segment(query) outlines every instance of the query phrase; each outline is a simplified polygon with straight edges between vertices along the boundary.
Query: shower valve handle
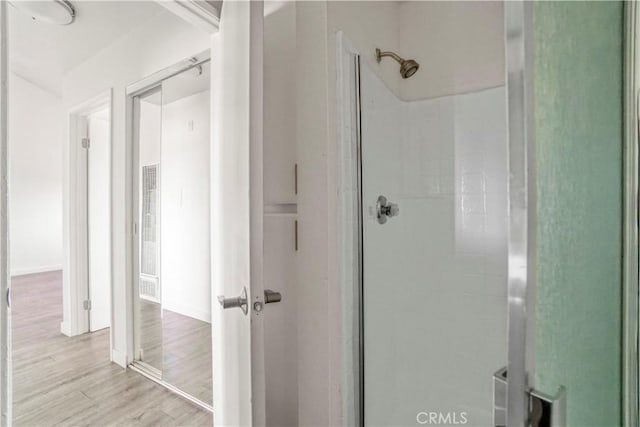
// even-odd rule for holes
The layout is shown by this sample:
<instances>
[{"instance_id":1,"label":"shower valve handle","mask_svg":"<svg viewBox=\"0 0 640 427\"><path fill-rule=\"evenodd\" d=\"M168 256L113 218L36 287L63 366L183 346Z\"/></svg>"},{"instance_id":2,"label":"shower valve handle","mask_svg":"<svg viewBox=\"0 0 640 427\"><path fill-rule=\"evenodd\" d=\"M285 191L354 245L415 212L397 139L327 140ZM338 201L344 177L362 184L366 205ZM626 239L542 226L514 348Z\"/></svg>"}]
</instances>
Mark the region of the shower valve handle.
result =
<instances>
[{"instance_id":1,"label":"shower valve handle","mask_svg":"<svg viewBox=\"0 0 640 427\"><path fill-rule=\"evenodd\" d=\"M377 219L380 224L385 224L389 217L399 216L399 208L396 203L388 202L385 196L380 195L378 198L376 205Z\"/></svg>"}]
</instances>

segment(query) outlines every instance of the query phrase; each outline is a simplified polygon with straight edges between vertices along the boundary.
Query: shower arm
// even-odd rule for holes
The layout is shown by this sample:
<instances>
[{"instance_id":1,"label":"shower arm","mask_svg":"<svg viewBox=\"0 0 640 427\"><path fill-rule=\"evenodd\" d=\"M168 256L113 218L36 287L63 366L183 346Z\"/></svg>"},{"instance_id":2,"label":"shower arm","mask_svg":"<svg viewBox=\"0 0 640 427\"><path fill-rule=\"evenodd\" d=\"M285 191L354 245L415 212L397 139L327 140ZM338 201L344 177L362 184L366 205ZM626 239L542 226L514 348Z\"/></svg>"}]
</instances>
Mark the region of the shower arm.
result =
<instances>
[{"instance_id":1,"label":"shower arm","mask_svg":"<svg viewBox=\"0 0 640 427\"><path fill-rule=\"evenodd\" d=\"M405 60L398 55L393 52L388 51L384 52L383 52L378 48L376 48L376 52L377 62L380 63L383 57L390 57L394 59L399 63L402 64Z\"/></svg>"}]
</instances>

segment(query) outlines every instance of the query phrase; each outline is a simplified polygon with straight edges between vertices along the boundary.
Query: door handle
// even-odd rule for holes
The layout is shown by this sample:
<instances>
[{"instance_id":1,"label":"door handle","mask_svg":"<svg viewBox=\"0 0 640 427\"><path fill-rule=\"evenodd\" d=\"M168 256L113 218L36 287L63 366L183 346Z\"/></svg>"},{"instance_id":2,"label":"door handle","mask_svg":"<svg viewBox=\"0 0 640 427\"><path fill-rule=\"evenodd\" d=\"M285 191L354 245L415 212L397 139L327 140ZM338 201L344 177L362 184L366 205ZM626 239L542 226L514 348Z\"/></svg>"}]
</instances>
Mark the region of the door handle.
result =
<instances>
[{"instance_id":1,"label":"door handle","mask_svg":"<svg viewBox=\"0 0 640 427\"><path fill-rule=\"evenodd\" d=\"M280 302L282 300L282 296L280 292L277 292L269 289L265 289L264 292L264 298L265 304L274 303Z\"/></svg>"},{"instance_id":2,"label":"door handle","mask_svg":"<svg viewBox=\"0 0 640 427\"><path fill-rule=\"evenodd\" d=\"M227 298L223 295L218 296L218 300L223 309L236 308L236 307L241 309L245 315L248 313L248 304L246 288L244 286L241 295L237 297L233 297Z\"/></svg>"}]
</instances>

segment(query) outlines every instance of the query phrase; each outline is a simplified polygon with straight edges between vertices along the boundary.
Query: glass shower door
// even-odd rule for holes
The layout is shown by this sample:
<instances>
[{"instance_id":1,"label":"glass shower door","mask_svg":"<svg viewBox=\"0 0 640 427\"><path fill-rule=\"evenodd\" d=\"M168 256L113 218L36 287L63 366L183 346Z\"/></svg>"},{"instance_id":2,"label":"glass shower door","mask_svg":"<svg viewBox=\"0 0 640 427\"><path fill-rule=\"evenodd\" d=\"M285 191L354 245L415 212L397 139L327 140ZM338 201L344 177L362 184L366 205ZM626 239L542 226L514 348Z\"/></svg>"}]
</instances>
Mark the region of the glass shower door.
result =
<instances>
[{"instance_id":1,"label":"glass shower door","mask_svg":"<svg viewBox=\"0 0 640 427\"><path fill-rule=\"evenodd\" d=\"M489 426L493 423L492 376L497 368L506 365L507 343L507 161L505 88L501 87L457 95L406 102L395 96L365 63L360 70L362 190L364 377L364 425L399 426L422 424L461 424Z\"/></svg>"}]
</instances>

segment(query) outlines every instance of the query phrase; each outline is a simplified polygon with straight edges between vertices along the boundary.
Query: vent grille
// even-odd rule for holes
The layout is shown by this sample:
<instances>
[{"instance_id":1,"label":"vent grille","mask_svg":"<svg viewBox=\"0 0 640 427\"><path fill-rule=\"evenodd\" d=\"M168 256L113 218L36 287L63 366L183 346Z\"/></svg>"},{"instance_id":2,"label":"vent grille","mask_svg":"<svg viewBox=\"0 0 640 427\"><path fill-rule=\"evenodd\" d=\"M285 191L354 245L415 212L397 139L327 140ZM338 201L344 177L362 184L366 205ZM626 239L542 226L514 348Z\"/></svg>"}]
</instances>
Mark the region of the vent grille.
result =
<instances>
[{"instance_id":1,"label":"vent grille","mask_svg":"<svg viewBox=\"0 0 640 427\"><path fill-rule=\"evenodd\" d=\"M157 277L152 277L141 275L139 283L139 298L143 299L157 303L160 303L160 292L159 281Z\"/></svg>"},{"instance_id":2,"label":"vent grille","mask_svg":"<svg viewBox=\"0 0 640 427\"><path fill-rule=\"evenodd\" d=\"M158 245L157 238L158 232L157 209L158 194L157 177L158 165L142 166L142 216L141 220L142 224L141 231L141 273L152 276L158 276Z\"/></svg>"}]
</instances>

